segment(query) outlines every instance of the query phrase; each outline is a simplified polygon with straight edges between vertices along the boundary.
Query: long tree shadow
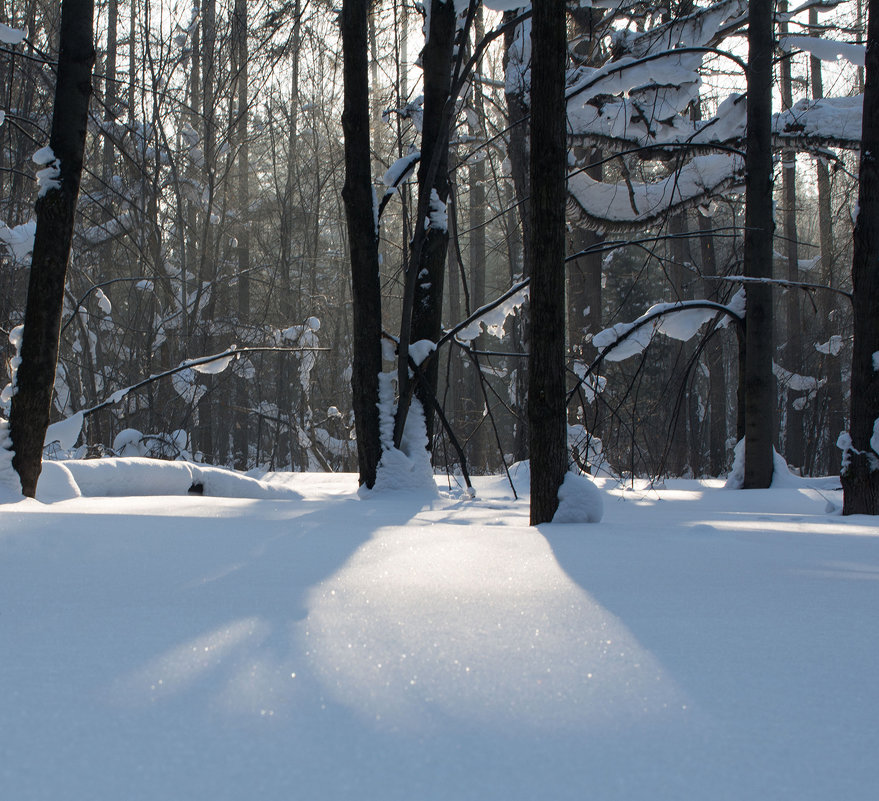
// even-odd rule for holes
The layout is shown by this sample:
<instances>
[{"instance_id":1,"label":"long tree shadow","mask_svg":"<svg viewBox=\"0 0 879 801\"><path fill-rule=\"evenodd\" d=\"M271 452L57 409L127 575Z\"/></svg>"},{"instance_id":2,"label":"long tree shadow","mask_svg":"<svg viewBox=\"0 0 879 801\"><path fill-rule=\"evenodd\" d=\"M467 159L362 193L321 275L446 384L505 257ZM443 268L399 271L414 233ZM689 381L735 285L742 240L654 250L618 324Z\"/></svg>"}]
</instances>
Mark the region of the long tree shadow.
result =
<instances>
[{"instance_id":1,"label":"long tree shadow","mask_svg":"<svg viewBox=\"0 0 879 801\"><path fill-rule=\"evenodd\" d=\"M4 557L0 572L6 597L34 607L26 619L3 618L4 640L21 654L42 651L45 682L63 664L74 691L67 700L76 707L81 701L94 707L131 711L168 705L175 715L199 714L225 706L230 714L245 714L295 702L301 685L309 681L303 637L311 593L344 565L381 525L403 525L422 508L419 498L359 500L351 496L317 501L269 501L229 502L222 499L179 499L180 514L151 515L141 499L132 499L133 514L117 514L119 499L107 504L107 514L83 512L22 515L14 533L4 538Z\"/></svg>"},{"instance_id":2,"label":"long tree shadow","mask_svg":"<svg viewBox=\"0 0 879 801\"><path fill-rule=\"evenodd\" d=\"M796 776L805 798L818 787L843 780L863 787L866 766L873 764L870 753L879 743L873 713L879 702L879 693L871 678L879 653L876 638L870 632L879 602L879 538L836 534L734 532L703 523L640 531L616 526L547 526L540 528L561 567L585 591L619 619L680 686L709 727L706 735L733 764L776 765L779 772Z\"/></svg>"}]
</instances>

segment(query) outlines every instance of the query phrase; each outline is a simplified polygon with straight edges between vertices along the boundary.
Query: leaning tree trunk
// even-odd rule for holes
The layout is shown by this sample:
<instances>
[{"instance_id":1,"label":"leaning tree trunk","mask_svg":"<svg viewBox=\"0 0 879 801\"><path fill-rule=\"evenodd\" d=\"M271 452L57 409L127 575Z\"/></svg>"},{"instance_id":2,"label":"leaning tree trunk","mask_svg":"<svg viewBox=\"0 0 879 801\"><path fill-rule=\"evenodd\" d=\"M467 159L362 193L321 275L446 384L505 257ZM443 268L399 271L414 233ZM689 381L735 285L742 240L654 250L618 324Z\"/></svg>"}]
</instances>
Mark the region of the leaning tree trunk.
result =
<instances>
[{"instance_id":1,"label":"leaning tree trunk","mask_svg":"<svg viewBox=\"0 0 879 801\"><path fill-rule=\"evenodd\" d=\"M531 189L531 229L535 237L530 253L531 343L529 362L528 414L530 437L531 483L530 522L534 525L551 521L558 506L558 493L567 470L565 380L565 221L567 153L566 132L565 73L567 51L564 0L545 0L534 6L532 22L532 86L530 171Z\"/></svg>"},{"instance_id":2,"label":"leaning tree trunk","mask_svg":"<svg viewBox=\"0 0 879 801\"><path fill-rule=\"evenodd\" d=\"M850 422L851 446L845 451L841 476L844 493L843 514L879 514L879 0L870 0L868 7L868 20L858 205L858 213L854 231L852 276L854 333L851 377Z\"/></svg>"},{"instance_id":3,"label":"leaning tree trunk","mask_svg":"<svg viewBox=\"0 0 879 801\"><path fill-rule=\"evenodd\" d=\"M24 495L34 498L41 469L42 449L49 418L58 352L65 280L83 163L89 100L92 90L91 78L95 55L93 40L93 0L63 0L61 21L58 70L50 141L53 163L59 166L55 183L36 201L37 226L30 272L20 364L10 418L10 433L14 454L12 463L20 478Z\"/></svg>"},{"instance_id":4,"label":"leaning tree trunk","mask_svg":"<svg viewBox=\"0 0 879 801\"><path fill-rule=\"evenodd\" d=\"M749 5L747 91L746 178L746 224L744 238L745 275L753 279L771 278L774 235L771 131L774 0L756 0ZM744 404L745 444L744 488L768 488L772 481L775 395L772 368L772 303L770 283L751 282L746 285L747 314L745 324Z\"/></svg>"},{"instance_id":5,"label":"leaning tree trunk","mask_svg":"<svg viewBox=\"0 0 879 801\"><path fill-rule=\"evenodd\" d=\"M381 370L381 300L378 251L378 235L373 215L374 198L371 177L369 112L367 14L370 0L344 0L342 16L344 71L344 107L342 121L345 140L346 175L343 196L346 212L352 275L353 301L353 360L352 387L360 482L370 488L374 485L381 452L378 405L379 377Z\"/></svg>"}]
</instances>

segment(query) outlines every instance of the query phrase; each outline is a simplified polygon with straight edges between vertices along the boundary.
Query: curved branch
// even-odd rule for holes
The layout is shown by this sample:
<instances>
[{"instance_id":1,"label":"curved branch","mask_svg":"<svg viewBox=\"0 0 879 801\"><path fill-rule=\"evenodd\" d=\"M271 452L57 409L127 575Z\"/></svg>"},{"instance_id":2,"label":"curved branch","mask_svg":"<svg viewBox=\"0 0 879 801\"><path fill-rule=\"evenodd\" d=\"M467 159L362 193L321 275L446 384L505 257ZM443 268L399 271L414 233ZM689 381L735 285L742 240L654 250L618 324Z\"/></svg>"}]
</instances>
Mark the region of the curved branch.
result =
<instances>
[{"instance_id":1,"label":"curved branch","mask_svg":"<svg viewBox=\"0 0 879 801\"><path fill-rule=\"evenodd\" d=\"M706 300L702 301L687 301L686 305L680 305L663 308L645 315L637 321L632 324L630 328L618 337L615 341L604 348L588 367L576 384L567 394L566 404L570 402L576 392L583 384L586 378L597 370L610 353L637 331L665 315L696 308L711 309L731 318L738 325L743 325L744 319L727 306L711 301Z\"/></svg>"}]
</instances>

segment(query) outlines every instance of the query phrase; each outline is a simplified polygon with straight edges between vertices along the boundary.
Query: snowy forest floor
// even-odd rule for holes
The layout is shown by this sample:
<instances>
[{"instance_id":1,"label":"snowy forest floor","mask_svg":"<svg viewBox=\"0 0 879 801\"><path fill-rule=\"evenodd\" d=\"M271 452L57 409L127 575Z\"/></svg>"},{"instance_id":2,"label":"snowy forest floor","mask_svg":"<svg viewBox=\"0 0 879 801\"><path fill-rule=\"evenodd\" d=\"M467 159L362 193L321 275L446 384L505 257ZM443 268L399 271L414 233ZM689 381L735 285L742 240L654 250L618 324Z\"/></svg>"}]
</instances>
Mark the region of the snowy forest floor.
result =
<instances>
[{"instance_id":1,"label":"snowy forest floor","mask_svg":"<svg viewBox=\"0 0 879 801\"><path fill-rule=\"evenodd\" d=\"M352 475L268 475L267 482L294 488L302 499L198 497L82 497L49 504L27 501L0 505L0 798L12 801L132 801L390 799L514 799L873 800L879 783L879 529L872 518L828 515L828 500L842 502L831 481L800 481L766 491L726 491L719 482L671 481L661 490L603 484L605 512L601 524L528 527L527 479L516 502L503 478L476 479L478 498L470 500L438 478L441 493L385 492L361 498Z\"/></svg>"}]
</instances>

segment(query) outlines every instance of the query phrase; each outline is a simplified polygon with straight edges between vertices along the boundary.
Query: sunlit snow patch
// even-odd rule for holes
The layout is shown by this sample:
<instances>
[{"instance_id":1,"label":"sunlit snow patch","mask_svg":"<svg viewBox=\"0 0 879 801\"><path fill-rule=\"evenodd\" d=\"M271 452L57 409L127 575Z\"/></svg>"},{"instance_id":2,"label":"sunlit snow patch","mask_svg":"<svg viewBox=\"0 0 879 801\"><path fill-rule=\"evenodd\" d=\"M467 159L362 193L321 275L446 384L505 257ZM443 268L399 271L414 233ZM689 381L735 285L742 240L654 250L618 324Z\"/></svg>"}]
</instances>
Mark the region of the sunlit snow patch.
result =
<instances>
[{"instance_id":1,"label":"sunlit snow patch","mask_svg":"<svg viewBox=\"0 0 879 801\"><path fill-rule=\"evenodd\" d=\"M327 693L381 728L426 731L458 720L461 724L546 732L617 730L648 719L683 714L686 697L653 657L635 639L623 623L567 577L558 564L547 541L535 530L505 532L503 542L481 530L465 537L459 532L405 530L381 529L340 571L313 592L306 626L311 658Z\"/></svg>"}]
</instances>

